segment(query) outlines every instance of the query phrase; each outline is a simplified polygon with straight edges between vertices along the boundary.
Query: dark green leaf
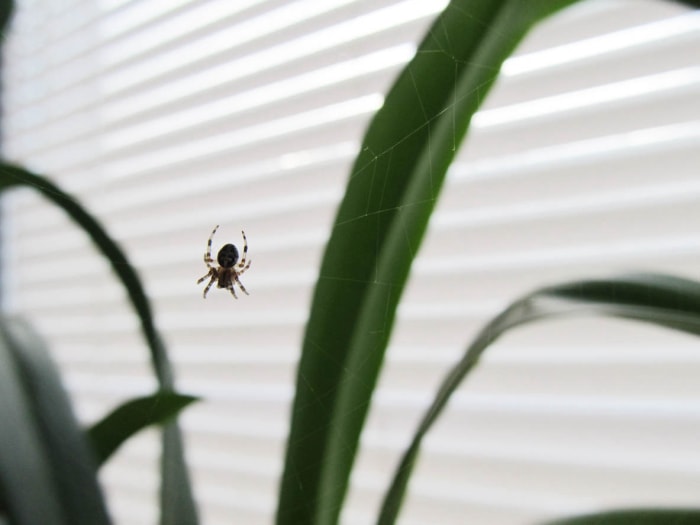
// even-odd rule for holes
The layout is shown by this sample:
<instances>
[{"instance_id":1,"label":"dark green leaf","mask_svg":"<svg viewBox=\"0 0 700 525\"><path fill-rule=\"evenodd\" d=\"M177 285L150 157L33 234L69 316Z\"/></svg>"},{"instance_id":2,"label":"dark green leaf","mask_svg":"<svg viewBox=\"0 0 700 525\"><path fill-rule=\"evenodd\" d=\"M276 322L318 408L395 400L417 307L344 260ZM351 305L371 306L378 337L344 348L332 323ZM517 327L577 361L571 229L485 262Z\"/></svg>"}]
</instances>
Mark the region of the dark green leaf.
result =
<instances>
[{"instance_id":1,"label":"dark green leaf","mask_svg":"<svg viewBox=\"0 0 700 525\"><path fill-rule=\"evenodd\" d=\"M64 210L90 237L95 245L110 263L114 272L121 281L127 291L132 304L140 319L143 333L150 350L153 367L162 389L172 388L172 372L163 343L154 325L151 309L141 282L135 270L129 263L124 252L109 236L97 220L82 207L79 202L59 188L49 180L20 167L8 164L0 164L0 192L18 186L24 186L34 189Z\"/></svg>"},{"instance_id":2,"label":"dark green leaf","mask_svg":"<svg viewBox=\"0 0 700 525\"><path fill-rule=\"evenodd\" d=\"M549 522L545 525L696 525L700 524L700 509L631 509L606 512L577 517L565 518Z\"/></svg>"},{"instance_id":3,"label":"dark green leaf","mask_svg":"<svg viewBox=\"0 0 700 525\"><path fill-rule=\"evenodd\" d=\"M14 2L11 0L0 0L0 36L4 39L5 35L7 34L8 26L14 11Z\"/></svg>"},{"instance_id":4,"label":"dark green leaf","mask_svg":"<svg viewBox=\"0 0 700 525\"><path fill-rule=\"evenodd\" d=\"M685 4L689 6L689 7L700 8L700 0L676 0L677 2Z\"/></svg>"},{"instance_id":5,"label":"dark green leaf","mask_svg":"<svg viewBox=\"0 0 700 525\"><path fill-rule=\"evenodd\" d=\"M39 523L50 525L66 525L60 504L60 495L52 480L52 475L49 461L41 444L40 432L31 417L31 407L17 375L12 358L7 349L4 341L0 341L0 420L4 421L0 428L0 502L14 525L32 525Z\"/></svg>"},{"instance_id":6,"label":"dark green leaf","mask_svg":"<svg viewBox=\"0 0 700 525\"><path fill-rule=\"evenodd\" d=\"M394 320L397 304L448 168L473 116L495 79L502 64L534 22L575 0L453 0L428 32L415 57L402 72L370 125L356 160L323 259L297 373L296 392L277 517L277 524L336 524L359 439Z\"/></svg>"},{"instance_id":7,"label":"dark green leaf","mask_svg":"<svg viewBox=\"0 0 700 525\"><path fill-rule=\"evenodd\" d=\"M123 251L107 234L100 224L72 197L64 192L49 180L20 167L8 164L0 164L0 192L18 186L26 186L36 190L49 200L61 207L90 237L96 246L110 262L113 270L124 286L141 322L141 327L148 345L154 370L162 391L172 391L174 387L173 375L163 342L155 327L150 306L140 280L135 270L129 263ZM176 421L167 425L163 435L163 454L170 460L163 463L164 470L161 475L169 479L176 475L180 478L163 485L163 490L174 486L178 487L177 493L160 494L165 506L177 516L189 516L194 505L189 478L181 445L181 438L174 439L173 434L180 433ZM196 521L183 522L183 525L190 525Z\"/></svg>"},{"instance_id":8,"label":"dark green leaf","mask_svg":"<svg viewBox=\"0 0 700 525\"><path fill-rule=\"evenodd\" d=\"M34 525L39 523L49 525L66 525L70 523L62 505L62 492L57 475L62 474L54 471L55 460L62 455L45 443L43 434L46 421L41 420L46 414L41 414L43 402L32 397L33 386L26 384L32 380L27 377L27 371L17 363L14 339L3 331L0 340L0 432L0 500L12 523L16 525ZM60 428L64 431L71 425L71 421L59 421ZM28 361L23 364L31 367L32 363Z\"/></svg>"},{"instance_id":9,"label":"dark green leaf","mask_svg":"<svg viewBox=\"0 0 700 525\"><path fill-rule=\"evenodd\" d=\"M75 417L68 397L63 387L57 367L52 361L42 341L26 322L16 318L10 319L0 318L0 327L2 335L13 358L28 401L31 407L31 414L42 441L49 467L68 523L79 525L91 525L106 524L110 522L100 487L98 483L95 458ZM4 424L12 424L7 419Z\"/></svg>"},{"instance_id":10,"label":"dark green leaf","mask_svg":"<svg viewBox=\"0 0 700 525\"><path fill-rule=\"evenodd\" d=\"M151 425L162 424L170 420L185 407L197 399L196 397L170 392L161 392L151 395L131 400L119 406L89 429L88 435L96 455L98 464L103 464L125 441L138 432Z\"/></svg>"},{"instance_id":11,"label":"dark green leaf","mask_svg":"<svg viewBox=\"0 0 700 525\"><path fill-rule=\"evenodd\" d=\"M424 416L408 449L404 454L385 498L379 520L380 525L391 525L395 522L423 438L443 410L452 394L471 370L475 367L486 348L504 333L512 328L538 320L577 314L592 314L617 317L650 323L700 336L700 283L682 278L652 274L641 274L615 278L573 282L541 289L526 295L513 303L484 327L469 347L464 356L446 376L431 406Z\"/></svg>"},{"instance_id":12,"label":"dark green leaf","mask_svg":"<svg viewBox=\"0 0 700 525\"><path fill-rule=\"evenodd\" d=\"M193 525L198 523L198 516L192 493L186 464L182 460L184 456L184 446L181 432L171 424L166 426L163 433L163 453L161 459L161 500L161 525Z\"/></svg>"}]
</instances>

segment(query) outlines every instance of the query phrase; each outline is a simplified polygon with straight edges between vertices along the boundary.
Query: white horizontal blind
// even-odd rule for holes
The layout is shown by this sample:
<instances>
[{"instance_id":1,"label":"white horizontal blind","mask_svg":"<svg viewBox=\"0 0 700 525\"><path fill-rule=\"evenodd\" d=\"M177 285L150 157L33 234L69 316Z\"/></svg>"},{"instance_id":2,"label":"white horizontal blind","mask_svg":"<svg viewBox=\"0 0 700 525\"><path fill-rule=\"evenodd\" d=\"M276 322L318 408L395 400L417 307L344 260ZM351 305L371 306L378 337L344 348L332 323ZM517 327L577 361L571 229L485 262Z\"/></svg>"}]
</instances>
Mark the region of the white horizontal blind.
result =
<instances>
[{"instance_id":1,"label":"white horizontal blind","mask_svg":"<svg viewBox=\"0 0 700 525\"><path fill-rule=\"evenodd\" d=\"M176 364L180 388L206 398L182 418L204 524L272 522L300 341L323 246L363 130L394 77L444 3L421 0L74 1L22 0L6 45L4 69L4 154L52 177L94 211L139 268ZM480 325L520 292L559 280L643 269L700 277L699 197L700 95L700 17L675 4L643 0L590 0L552 19L532 34L505 67L449 177L407 289L353 480L343 524L371 523L393 466L439 381ZM697 438L700 434L700 354L695 339L618 321L582 319L525 328L498 343L456 397L426 442L400 522L513 524L609 506L697 504L700 482ZM51 343L84 420L91 421L121 400L153 388L146 353L124 294L85 237L62 214L25 190L6 200L4 262L5 308L28 314ZM116 523L155 523L157 442L149 432L126 445L102 476ZM206 302L193 282L206 272L200 258L213 225L222 224L213 244L240 243L240 229L247 230L252 266L242 279L251 295L234 300L226 291L212 289Z\"/></svg>"}]
</instances>

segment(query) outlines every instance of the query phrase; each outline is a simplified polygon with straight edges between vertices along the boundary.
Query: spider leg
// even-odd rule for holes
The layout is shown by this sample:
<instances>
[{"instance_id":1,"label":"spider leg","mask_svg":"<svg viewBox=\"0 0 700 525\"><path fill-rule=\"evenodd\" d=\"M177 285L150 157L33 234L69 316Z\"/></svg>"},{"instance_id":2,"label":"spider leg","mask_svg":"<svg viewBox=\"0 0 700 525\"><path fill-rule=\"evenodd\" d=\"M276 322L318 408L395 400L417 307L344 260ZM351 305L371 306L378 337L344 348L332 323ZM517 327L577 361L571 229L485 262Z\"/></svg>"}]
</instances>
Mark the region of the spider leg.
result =
<instances>
[{"instance_id":1,"label":"spider leg","mask_svg":"<svg viewBox=\"0 0 700 525\"><path fill-rule=\"evenodd\" d=\"M233 274L233 278L240 288L246 295L250 295L247 291L242 283L239 279L238 274ZM233 282L232 284L232 289L233 287Z\"/></svg>"},{"instance_id":2,"label":"spider leg","mask_svg":"<svg viewBox=\"0 0 700 525\"><path fill-rule=\"evenodd\" d=\"M247 239L245 234L243 230L241 231L244 242L243 249L243 253L241 261L239 262L237 266L239 267L243 267L245 265L247 256L248 248Z\"/></svg>"},{"instance_id":3,"label":"spider leg","mask_svg":"<svg viewBox=\"0 0 700 525\"><path fill-rule=\"evenodd\" d=\"M210 254L205 253L203 259L208 268L213 269L212 263L214 263L213 259L208 255Z\"/></svg>"},{"instance_id":4,"label":"spider leg","mask_svg":"<svg viewBox=\"0 0 700 525\"><path fill-rule=\"evenodd\" d=\"M206 249L204 260L207 265L210 266L209 261L213 262L211 255L212 242L214 235L219 227L219 225L216 225L212 231L209 237L207 244L207 251Z\"/></svg>"},{"instance_id":5,"label":"spider leg","mask_svg":"<svg viewBox=\"0 0 700 525\"><path fill-rule=\"evenodd\" d=\"M212 276L212 272L210 271L205 275L199 279L198 279L196 284L199 284L209 277Z\"/></svg>"},{"instance_id":6,"label":"spider leg","mask_svg":"<svg viewBox=\"0 0 700 525\"><path fill-rule=\"evenodd\" d=\"M234 286L232 282L230 283L229 284L228 289L234 297L236 299L238 298L235 292Z\"/></svg>"},{"instance_id":7,"label":"spider leg","mask_svg":"<svg viewBox=\"0 0 700 525\"><path fill-rule=\"evenodd\" d=\"M242 274L251 266L252 260L248 260L247 264L243 267L239 268L239 265L237 265L237 267L236 271L238 275L241 275Z\"/></svg>"},{"instance_id":8,"label":"spider leg","mask_svg":"<svg viewBox=\"0 0 700 525\"><path fill-rule=\"evenodd\" d=\"M206 286L203 292L203 298L207 299L206 298L208 292L212 286L216 279L216 275L212 275L212 276L209 282ZM208 276L204 276L199 282L200 282Z\"/></svg>"}]
</instances>

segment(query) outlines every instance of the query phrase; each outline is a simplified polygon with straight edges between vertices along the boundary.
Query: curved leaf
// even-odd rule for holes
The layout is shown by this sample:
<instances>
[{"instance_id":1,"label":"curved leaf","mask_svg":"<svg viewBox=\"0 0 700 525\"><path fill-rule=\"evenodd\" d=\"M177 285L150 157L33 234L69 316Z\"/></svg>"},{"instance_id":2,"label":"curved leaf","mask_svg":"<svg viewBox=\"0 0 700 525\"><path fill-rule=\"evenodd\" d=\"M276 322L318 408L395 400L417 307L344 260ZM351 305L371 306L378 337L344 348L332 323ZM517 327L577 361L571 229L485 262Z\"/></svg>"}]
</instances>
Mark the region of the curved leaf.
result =
<instances>
[{"instance_id":1,"label":"curved leaf","mask_svg":"<svg viewBox=\"0 0 700 525\"><path fill-rule=\"evenodd\" d=\"M151 309L140 279L121 248L113 241L99 223L71 196L63 191L49 180L20 167L0 162L0 192L18 186L25 186L36 190L46 198L59 206L89 235L95 245L110 263L114 272L121 281L127 291L130 300L140 319L143 333L150 350L153 367L162 389L172 389L173 381L172 372L163 343L154 325Z\"/></svg>"},{"instance_id":2,"label":"curved leaf","mask_svg":"<svg viewBox=\"0 0 700 525\"><path fill-rule=\"evenodd\" d=\"M0 430L0 506L14 525L33 525L39 523L50 525L69 525L61 503L61 490L54 475L52 460L48 450L44 447L41 424L35 416L34 403L26 389L25 380L15 360L15 352L10 349L10 342L4 337L0 337Z\"/></svg>"},{"instance_id":3,"label":"curved leaf","mask_svg":"<svg viewBox=\"0 0 700 525\"><path fill-rule=\"evenodd\" d=\"M130 400L115 409L101 420L90 427L88 435L96 455L98 464L102 464L130 437L149 426L167 422L175 416L185 407L197 399L197 397L169 392L160 392L151 395Z\"/></svg>"},{"instance_id":4,"label":"curved leaf","mask_svg":"<svg viewBox=\"0 0 700 525\"><path fill-rule=\"evenodd\" d=\"M26 186L37 190L46 198L61 207L90 237L98 249L110 262L113 270L126 289L130 300L140 320L143 333L149 348L153 367L162 391L172 391L174 387L173 372L162 340L155 327L149 303L139 277L121 249L107 234L100 224L73 198L47 179L20 167L0 162L0 192L18 186ZM189 525L197 522L194 502L177 423L171 422L164 428L161 496L163 503L162 512L167 508L175 518L161 523ZM168 492L171 487L178 487L177 492Z\"/></svg>"},{"instance_id":5,"label":"curved leaf","mask_svg":"<svg viewBox=\"0 0 700 525\"><path fill-rule=\"evenodd\" d=\"M398 78L372 122L356 160L323 259L297 373L296 391L277 516L277 524L335 524L340 512L357 446L394 320L397 304L448 168L473 116L495 79L502 64L534 22L576 0L453 0L433 25L414 58Z\"/></svg>"},{"instance_id":6,"label":"curved leaf","mask_svg":"<svg viewBox=\"0 0 700 525\"><path fill-rule=\"evenodd\" d=\"M572 282L540 289L524 296L510 305L483 328L468 348L464 356L451 370L444 379L432 404L421 421L410 445L402 458L383 503L378 523L382 525L391 525L395 523L422 440L447 404L450 397L471 370L475 367L486 348L507 331L515 327L535 321L575 314L593 314L623 318L650 323L700 336L700 283L676 277L653 274L640 274L611 279L604 279Z\"/></svg>"},{"instance_id":7,"label":"curved leaf","mask_svg":"<svg viewBox=\"0 0 700 525\"><path fill-rule=\"evenodd\" d=\"M700 510L696 509L630 509L628 510L619 510L562 519L549 522L545 525L697 525L700 521Z\"/></svg>"},{"instance_id":8,"label":"curved leaf","mask_svg":"<svg viewBox=\"0 0 700 525\"><path fill-rule=\"evenodd\" d=\"M7 505L14 519L21 524L25 510L30 514L27 523L61 523L81 525L97 525L110 523L105 504L97 479L97 464L74 415L67 395L61 382L58 370L50 358L41 340L26 323L17 319L4 319L0 320L0 331L4 345L13 363L9 366L2 365L3 373L13 376L0 378L4 388L19 382L23 404L15 404L20 413L2 415L2 440L0 454L12 456L13 468L4 461L0 467L1 476L15 478L3 483L3 493L7 494ZM7 402L18 397L4 392L0 397L8 396ZM54 498L60 510L54 508L47 498ZM41 513L43 519L37 519L36 512Z\"/></svg>"}]
</instances>

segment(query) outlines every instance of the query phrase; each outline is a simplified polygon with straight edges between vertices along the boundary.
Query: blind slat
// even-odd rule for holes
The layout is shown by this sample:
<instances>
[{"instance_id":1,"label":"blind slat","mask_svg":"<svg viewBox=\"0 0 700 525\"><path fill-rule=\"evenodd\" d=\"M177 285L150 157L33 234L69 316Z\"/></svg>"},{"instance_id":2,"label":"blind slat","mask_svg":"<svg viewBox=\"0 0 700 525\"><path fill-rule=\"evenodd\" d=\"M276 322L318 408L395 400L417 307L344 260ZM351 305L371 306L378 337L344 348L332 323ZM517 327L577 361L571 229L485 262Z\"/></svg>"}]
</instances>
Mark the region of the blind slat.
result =
<instances>
[{"instance_id":1,"label":"blind slat","mask_svg":"<svg viewBox=\"0 0 700 525\"><path fill-rule=\"evenodd\" d=\"M424 32L445 3L416 0L266 0L224 1L80 0L61 10L39 1L22 2L4 52L3 135L5 155L55 179L95 213L135 262L176 365L179 389L204 398L181 416L198 500L205 525L270 523L274 512L299 349L325 243L363 133L396 74L412 56ZM676 4L645 0L588 0L547 21L530 34L506 64L451 169L401 303L342 518L343 525L372 522L392 470L444 374L484 323L519 295L551 282L640 270L662 271L700 279L700 238L692 226L698 223L700 136L698 46L700 17ZM421 523L515 525L608 506L693 505L700 483L697 449L700 354L692 337L630 322L585 317L526 326L499 340L455 397L425 442L400 522L405 525ZM8 198L3 230L5 306L30 317L53 347L83 421L93 421L128 398L155 388L138 323L108 265L67 217L27 190ZM155 522L159 442L151 431L127 443L107 466L102 479L116 523L143 525ZM218 223L213 252L246 232L252 266L241 279L251 294L236 299L214 287L205 301L196 280L207 271L202 259L208 235Z\"/></svg>"}]
</instances>

